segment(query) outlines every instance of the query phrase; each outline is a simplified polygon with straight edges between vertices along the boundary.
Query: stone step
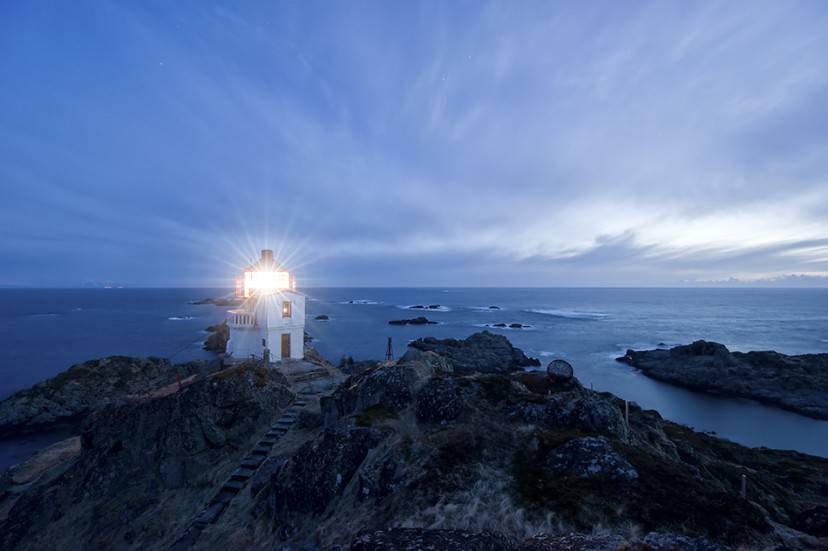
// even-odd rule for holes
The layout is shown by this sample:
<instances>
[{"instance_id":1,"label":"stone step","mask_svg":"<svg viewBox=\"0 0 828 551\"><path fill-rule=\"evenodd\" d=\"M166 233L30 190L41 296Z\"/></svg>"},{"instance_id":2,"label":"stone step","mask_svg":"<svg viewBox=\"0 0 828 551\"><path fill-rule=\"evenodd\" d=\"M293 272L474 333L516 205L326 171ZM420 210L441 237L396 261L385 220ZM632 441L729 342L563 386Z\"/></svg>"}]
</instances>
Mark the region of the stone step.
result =
<instances>
[{"instance_id":1,"label":"stone step","mask_svg":"<svg viewBox=\"0 0 828 551\"><path fill-rule=\"evenodd\" d=\"M186 551L195 544L203 529L203 525L193 523L193 524L189 526L185 532L169 549L169 551Z\"/></svg>"},{"instance_id":2,"label":"stone step","mask_svg":"<svg viewBox=\"0 0 828 551\"><path fill-rule=\"evenodd\" d=\"M265 438L277 440L281 437L283 433L271 429L265 436Z\"/></svg>"},{"instance_id":3,"label":"stone step","mask_svg":"<svg viewBox=\"0 0 828 551\"><path fill-rule=\"evenodd\" d=\"M281 435L284 435L289 429L289 427L283 426L279 426L277 427L272 427L272 431L277 432Z\"/></svg>"},{"instance_id":4,"label":"stone step","mask_svg":"<svg viewBox=\"0 0 828 551\"><path fill-rule=\"evenodd\" d=\"M263 439L259 441L258 445L261 446L266 446L270 448L274 446L276 439L272 439L267 437L264 437Z\"/></svg>"},{"instance_id":5,"label":"stone step","mask_svg":"<svg viewBox=\"0 0 828 551\"><path fill-rule=\"evenodd\" d=\"M242 480L246 480L253 476L255 470L251 468L247 468L242 466L236 469L231 475L231 479Z\"/></svg>"},{"instance_id":6,"label":"stone step","mask_svg":"<svg viewBox=\"0 0 828 551\"><path fill-rule=\"evenodd\" d=\"M194 524L206 525L214 523L222 513L227 504L224 502L216 502L205 509L193 520Z\"/></svg>"},{"instance_id":7,"label":"stone step","mask_svg":"<svg viewBox=\"0 0 828 551\"><path fill-rule=\"evenodd\" d=\"M252 450L251 454L255 456L260 456L263 458L269 455L270 449L265 447L258 447L253 450Z\"/></svg>"},{"instance_id":8,"label":"stone step","mask_svg":"<svg viewBox=\"0 0 828 551\"><path fill-rule=\"evenodd\" d=\"M263 458L258 456L248 456L243 458L239 465L242 467L251 469L255 469L259 467L263 461Z\"/></svg>"},{"instance_id":9,"label":"stone step","mask_svg":"<svg viewBox=\"0 0 828 551\"><path fill-rule=\"evenodd\" d=\"M222 492L227 492L238 493L245 486L244 482L239 481L231 479L224 483L222 487Z\"/></svg>"},{"instance_id":10,"label":"stone step","mask_svg":"<svg viewBox=\"0 0 828 551\"><path fill-rule=\"evenodd\" d=\"M275 425L282 426L289 426L294 424L295 420L291 419L284 419L280 418L280 419L276 421Z\"/></svg>"},{"instance_id":11,"label":"stone step","mask_svg":"<svg viewBox=\"0 0 828 551\"><path fill-rule=\"evenodd\" d=\"M222 491L220 490L210 501L207 506L211 506L217 503L222 503L226 506L232 499L235 495L235 493Z\"/></svg>"}]
</instances>

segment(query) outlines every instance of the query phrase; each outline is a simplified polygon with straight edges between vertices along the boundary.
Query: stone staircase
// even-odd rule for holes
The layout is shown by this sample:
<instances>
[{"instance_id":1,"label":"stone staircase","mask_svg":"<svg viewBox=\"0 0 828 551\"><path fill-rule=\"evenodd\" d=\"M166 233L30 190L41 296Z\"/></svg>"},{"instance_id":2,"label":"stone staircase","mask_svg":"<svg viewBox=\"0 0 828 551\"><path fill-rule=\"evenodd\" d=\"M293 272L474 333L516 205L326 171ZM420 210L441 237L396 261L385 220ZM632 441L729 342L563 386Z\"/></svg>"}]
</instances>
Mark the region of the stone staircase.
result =
<instances>
[{"instance_id":1,"label":"stone staircase","mask_svg":"<svg viewBox=\"0 0 828 551\"><path fill-rule=\"evenodd\" d=\"M208 525L216 522L232 500L245 486L268 456L274 445L283 435L287 433L298 418L299 411L307 405L305 398L299 398L271 425L267 433L258 442L248 455L241 459L238 467L232 472L228 480L224 482L219 491L207 505L191 522L182 536L170 547L170 551L183 551L190 548L197 540L201 533Z\"/></svg>"}]
</instances>

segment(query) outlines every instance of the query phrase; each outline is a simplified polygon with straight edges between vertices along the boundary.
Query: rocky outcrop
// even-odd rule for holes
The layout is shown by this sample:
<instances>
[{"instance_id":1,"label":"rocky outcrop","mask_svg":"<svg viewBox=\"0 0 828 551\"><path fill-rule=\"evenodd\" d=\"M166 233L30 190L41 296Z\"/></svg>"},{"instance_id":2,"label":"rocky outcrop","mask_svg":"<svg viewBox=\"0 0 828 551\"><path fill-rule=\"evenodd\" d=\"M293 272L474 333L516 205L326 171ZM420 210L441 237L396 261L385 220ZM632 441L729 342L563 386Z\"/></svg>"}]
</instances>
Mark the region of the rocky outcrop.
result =
<instances>
[{"instance_id":1,"label":"rocky outcrop","mask_svg":"<svg viewBox=\"0 0 828 551\"><path fill-rule=\"evenodd\" d=\"M220 517L200 533L197 549L501 549L506 551L585 550L671 550L722 551L728 548L824 548L824 501L828 491L828 460L790 452L746 448L663 420L658 414L630 403L628 425L622 417L623 400L585 388L574 377L563 381L544 372L503 369L521 355L486 336L493 349L486 352L482 343L467 347L473 359L464 363L457 350L465 344L410 349L397 364L376 364L348 378L318 404L309 397L307 420L303 417L269 449L269 457ZM192 383L179 392L116 404L93 416L79 453L52 467L27 489L14 487L14 480L0 480L0 549L39 549L57 541L65 548L115 548L166 549L215 493L274 417L284 391L277 372L244 365ZM741 474L748 475L748 497L740 497Z\"/></svg>"},{"instance_id":2,"label":"rocky outcrop","mask_svg":"<svg viewBox=\"0 0 828 551\"><path fill-rule=\"evenodd\" d=\"M218 353L225 353L227 343L230 337L230 331L226 321L220 324L210 326L206 329L210 334L206 340L203 347L206 350Z\"/></svg>"},{"instance_id":3,"label":"rocky outcrop","mask_svg":"<svg viewBox=\"0 0 828 551\"><path fill-rule=\"evenodd\" d=\"M376 406L382 406L393 411L406 407L413 399L416 387L421 384L428 374L427 367L410 362L397 365L380 365L360 374L351 376L329 396L323 397L320 402L321 410L325 426L331 426L342 417Z\"/></svg>"},{"instance_id":4,"label":"rocky outcrop","mask_svg":"<svg viewBox=\"0 0 828 551\"><path fill-rule=\"evenodd\" d=\"M680 346L667 350L662 349L642 351L629 350L617 360L640 369L647 376L693 390L723 396L749 398L819 419L828 419L828 354L811 354L791 356L771 351L741 353L731 352L722 344L700 340L688 345Z\"/></svg>"},{"instance_id":5,"label":"rocky outcrop","mask_svg":"<svg viewBox=\"0 0 828 551\"><path fill-rule=\"evenodd\" d=\"M632 482L638 479L638 473L627 460L613 449L608 439L604 437L582 437L572 439L552 451L547 462L552 471L563 476L571 476L584 479L595 478L610 481Z\"/></svg>"},{"instance_id":6,"label":"rocky outcrop","mask_svg":"<svg viewBox=\"0 0 828 551\"><path fill-rule=\"evenodd\" d=\"M294 397L284 386L284 378L275 371L249 366L241 366L223 371L184 387L180 392L110 404L90 417L85 424L79 454L37 482L20 489L1 503L7 515L0 522L0 548L21 550L55 548L74 549L160 548L171 543L179 527L196 513L221 481L225 479L254 440L261 427L266 427Z\"/></svg>"},{"instance_id":7,"label":"rocky outcrop","mask_svg":"<svg viewBox=\"0 0 828 551\"><path fill-rule=\"evenodd\" d=\"M319 438L303 445L271 478L268 488L261 498L267 500L267 510L274 520L275 524L285 537L289 537L307 522L325 511L334 499L342 494L370 450L387 436L383 431L371 428L352 427L324 431Z\"/></svg>"},{"instance_id":8,"label":"rocky outcrop","mask_svg":"<svg viewBox=\"0 0 828 551\"><path fill-rule=\"evenodd\" d=\"M430 320L423 316L419 316L419 317L408 319L392 320L387 323L390 325L420 325L437 324L437 322Z\"/></svg>"},{"instance_id":9,"label":"rocky outcrop","mask_svg":"<svg viewBox=\"0 0 828 551\"><path fill-rule=\"evenodd\" d=\"M111 403L122 401L132 396L140 396L160 387L194 376L203 376L219 368L220 364L213 362L192 362L173 366L168 360L154 357L140 358L121 356L111 356L78 364L61 373L26 390L21 391L0 402L0 435L4 436L50 428L61 423L76 425L81 418Z\"/></svg>"},{"instance_id":10,"label":"rocky outcrop","mask_svg":"<svg viewBox=\"0 0 828 551\"><path fill-rule=\"evenodd\" d=\"M447 359L454 372L461 374L480 373L507 373L520 370L526 367L535 367L540 365L539 361L528 357L520 350L512 346L506 337L485 331L472 335L464 340L450 339L437 339L430 337L416 340L410 343L410 347L423 351L431 351Z\"/></svg>"},{"instance_id":11,"label":"rocky outcrop","mask_svg":"<svg viewBox=\"0 0 828 551\"><path fill-rule=\"evenodd\" d=\"M418 421L425 423L443 423L456 419L462 412L464 405L462 394L455 380L448 378L432 378L417 392L415 412Z\"/></svg>"}]
</instances>

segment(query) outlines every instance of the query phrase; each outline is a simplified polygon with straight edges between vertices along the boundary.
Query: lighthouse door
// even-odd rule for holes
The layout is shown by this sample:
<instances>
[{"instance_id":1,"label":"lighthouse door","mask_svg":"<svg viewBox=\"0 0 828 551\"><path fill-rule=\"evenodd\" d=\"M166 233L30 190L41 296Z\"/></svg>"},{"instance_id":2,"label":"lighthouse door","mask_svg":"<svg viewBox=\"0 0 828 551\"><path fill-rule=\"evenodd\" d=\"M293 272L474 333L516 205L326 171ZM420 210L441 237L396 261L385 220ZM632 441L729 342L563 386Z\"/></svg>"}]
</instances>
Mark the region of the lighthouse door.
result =
<instances>
[{"instance_id":1,"label":"lighthouse door","mask_svg":"<svg viewBox=\"0 0 828 551\"><path fill-rule=\"evenodd\" d=\"M286 333L281 335L281 358L290 358L290 333Z\"/></svg>"}]
</instances>

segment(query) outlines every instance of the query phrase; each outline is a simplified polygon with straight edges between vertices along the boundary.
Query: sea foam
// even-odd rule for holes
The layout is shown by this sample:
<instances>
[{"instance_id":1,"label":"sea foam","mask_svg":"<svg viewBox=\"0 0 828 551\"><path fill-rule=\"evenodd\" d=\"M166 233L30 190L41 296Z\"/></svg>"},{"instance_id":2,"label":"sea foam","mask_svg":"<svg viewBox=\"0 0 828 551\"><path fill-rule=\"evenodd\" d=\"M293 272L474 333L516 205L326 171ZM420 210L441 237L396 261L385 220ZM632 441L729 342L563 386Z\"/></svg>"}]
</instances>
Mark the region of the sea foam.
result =
<instances>
[{"instance_id":1,"label":"sea foam","mask_svg":"<svg viewBox=\"0 0 828 551\"><path fill-rule=\"evenodd\" d=\"M609 316L609 314L600 312L559 309L529 309L528 312L552 316L555 317L571 319L587 319L598 320L603 319Z\"/></svg>"}]
</instances>

